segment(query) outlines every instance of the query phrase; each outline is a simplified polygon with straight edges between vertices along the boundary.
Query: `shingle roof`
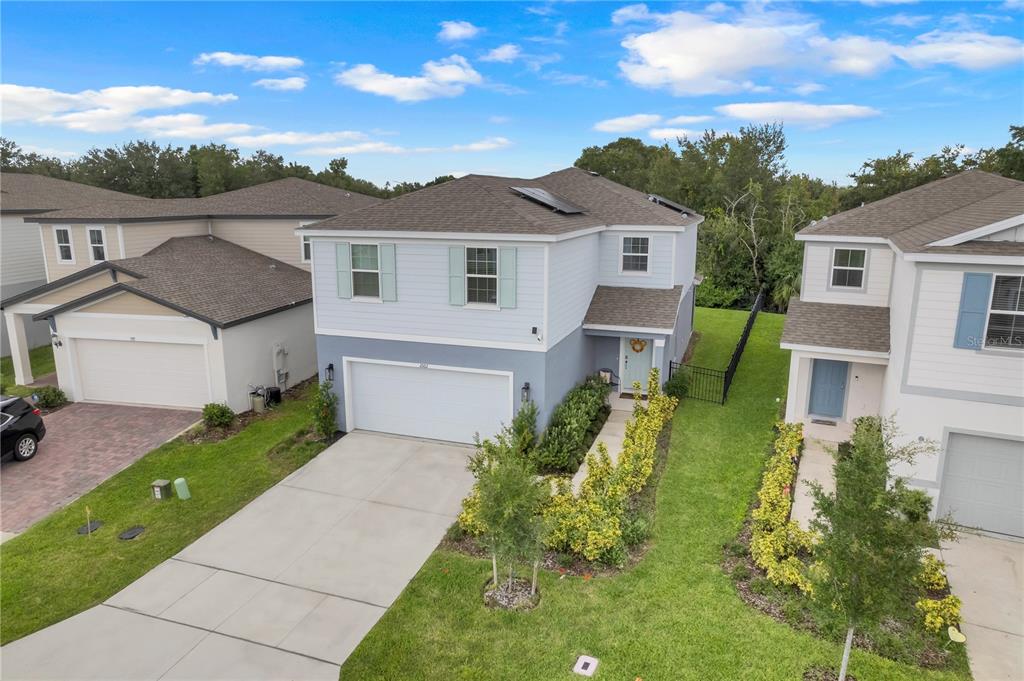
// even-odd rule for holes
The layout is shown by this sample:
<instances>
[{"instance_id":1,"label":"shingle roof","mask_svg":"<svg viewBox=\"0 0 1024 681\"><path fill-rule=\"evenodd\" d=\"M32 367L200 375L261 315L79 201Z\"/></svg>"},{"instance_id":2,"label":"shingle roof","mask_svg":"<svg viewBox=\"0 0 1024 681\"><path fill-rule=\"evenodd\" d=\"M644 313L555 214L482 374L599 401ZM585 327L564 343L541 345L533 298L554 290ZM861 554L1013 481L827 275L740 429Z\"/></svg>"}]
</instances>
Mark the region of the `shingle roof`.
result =
<instances>
[{"instance_id":1,"label":"shingle roof","mask_svg":"<svg viewBox=\"0 0 1024 681\"><path fill-rule=\"evenodd\" d=\"M584 228L614 224L683 226L697 223L703 218L695 212L681 213L651 201L646 194L576 168L569 168L533 179L472 175L409 193L371 207L354 211L311 225L306 229L365 230L531 234L559 234ZM542 188L582 208L582 213L564 214L526 198L511 190L512 186Z\"/></svg>"},{"instance_id":2,"label":"shingle roof","mask_svg":"<svg viewBox=\"0 0 1024 681\"><path fill-rule=\"evenodd\" d=\"M669 289L603 286L597 286L584 320L584 325L592 325L670 329L674 328L681 297L684 286L679 286Z\"/></svg>"},{"instance_id":3,"label":"shingle roof","mask_svg":"<svg viewBox=\"0 0 1024 681\"><path fill-rule=\"evenodd\" d=\"M91 186L75 182L30 173L2 172L0 176L0 213L32 213L72 207L99 201L139 200L137 196Z\"/></svg>"},{"instance_id":4,"label":"shingle roof","mask_svg":"<svg viewBox=\"0 0 1024 681\"><path fill-rule=\"evenodd\" d=\"M929 243L1024 213L1024 182L977 170L970 170L914 188L819 221L801 230L802 235L852 236L889 238L897 247L906 252L919 252Z\"/></svg>"},{"instance_id":5,"label":"shingle roof","mask_svg":"<svg viewBox=\"0 0 1024 681\"><path fill-rule=\"evenodd\" d=\"M207 236L171 238L141 257L110 261L107 266L129 272L141 278L131 281L121 281L101 291L60 306L54 310L78 306L88 300L119 291L132 292L165 304L220 327L230 326L277 311L303 304L312 300L311 279L308 272L221 239ZM38 316L48 316L52 310Z\"/></svg>"},{"instance_id":6,"label":"shingle roof","mask_svg":"<svg viewBox=\"0 0 1024 681\"><path fill-rule=\"evenodd\" d=\"M781 341L782 343L862 351L888 353L890 348L889 307L884 307L808 302L793 298L789 304Z\"/></svg>"},{"instance_id":7,"label":"shingle roof","mask_svg":"<svg viewBox=\"0 0 1024 681\"><path fill-rule=\"evenodd\" d=\"M99 201L34 217L35 221L53 222L57 221L78 222L113 220L124 222L194 218L203 219L219 217L257 217L322 218L381 203L380 199L298 178L286 178L253 186L200 198L156 199L139 199L134 196L132 201Z\"/></svg>"}]
</instances>

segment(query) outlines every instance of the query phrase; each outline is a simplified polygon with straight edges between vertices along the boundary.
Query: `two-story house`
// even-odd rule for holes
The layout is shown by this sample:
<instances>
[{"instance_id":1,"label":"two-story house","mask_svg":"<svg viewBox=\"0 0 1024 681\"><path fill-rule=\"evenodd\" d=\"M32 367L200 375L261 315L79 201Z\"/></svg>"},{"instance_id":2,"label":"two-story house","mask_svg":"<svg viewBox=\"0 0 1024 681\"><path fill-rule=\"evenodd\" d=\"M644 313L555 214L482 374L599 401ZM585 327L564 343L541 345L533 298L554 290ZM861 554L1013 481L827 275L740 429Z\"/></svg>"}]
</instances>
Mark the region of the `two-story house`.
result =
<instances>
[{"instance_id":1,"label":"two-story house","mask_svg":"<svg viewBox=\"0 0 1024 681\"><path fill-rule=\"evenodd\" d=\"M939 451L897 471L934 496L938 513L951 515L960 524L1012 536L1024 535L1024 183L981 171L967 171L821 220L796 235L805 245L801 295L791 301L781 347L792 350L786 420L813 421L842 433L856 416L872 414L894 417L905 438L934 440Z\"/></svg>"},{"instance_id":2,"label":"two-story house","mask_svg":"<svg viewBox=\"0 0 1024 681\"><path fill-rule=\"evenodd\" d=\"M47 283L47 266L38 227L35 223L25 220L35 215L59 209L84 205L104 200L132 200L138 197L65 180L27 173L1 172L0 177L0 301ZM49 331L45 322L33 322L26 326L26 339L29 349L49 343ZM0 355L7 356L10 352L6 326L0 324Z\"/></svg>"},{"instance_id":3,"label":"two-story house","mask_svg":"<svg viewBox=\"0 0 1024 681\"><path fill-rule=\"evenodd\" d=\"M381 200L293 177L203 198L108 200L26 217L37 226L48 282L3 300L4 317L10 335L16 382L24 385L32 380L27 351L27 325L44 319L52 339L59 384L71 400L127 403L196 408L210 402L224 402L236 410L248 409L249 383L286 387L316 373L309 267L310 244L294 232L297 226L377 203Z\"/></svg>"},{"instance_id":4,"label":"two-story house","mask_svg":"<svg viewBox=\"0 0 1024 681\"><path fill-rule=\"evenodd\" d=\"M534 179L470 175L299 229L311 242L317 352L321 375L334 380L342 430L364 429L459 442L490 436L510 420L524 399L537 403L540 428L568 390L587 375L605 369L622 391L632 391L634 380L645 384L650 368L659 367L665 377L669 361L682 356L691 333L696 237L701 216L688 209L573 167Z\"/></svg>"}]
</instances>

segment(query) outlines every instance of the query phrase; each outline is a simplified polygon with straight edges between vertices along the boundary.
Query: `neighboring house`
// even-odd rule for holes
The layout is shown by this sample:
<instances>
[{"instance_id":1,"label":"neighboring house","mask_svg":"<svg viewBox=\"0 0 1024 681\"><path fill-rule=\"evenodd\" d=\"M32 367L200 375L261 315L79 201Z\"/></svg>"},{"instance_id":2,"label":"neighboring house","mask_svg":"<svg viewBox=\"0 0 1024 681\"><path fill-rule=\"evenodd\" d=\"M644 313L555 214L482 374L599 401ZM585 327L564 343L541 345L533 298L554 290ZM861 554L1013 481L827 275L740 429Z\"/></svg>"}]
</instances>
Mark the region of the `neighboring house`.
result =
<instances>
[{"instance_id":1,"label":"neighboring house","mask_svg":"<svg viewBox=\"0 0 1024 681\"><path fill-rule=\"evenodd\" d=\"M68 181L34 174L3 172L0 176L0 299L5 299L46 283L48 278L38 225L25 220L35 215L57 209L74 207L99 201L135 200L139 197ZM33 348L49 343L49 329L43 321L25 326L27 348ZM0 357L11 353L5 324L0 330Z\"/></svg>"},{"instance_id":2,"label":"neighboring house","mask_svg":"<svg viewBox=\"0 0 1024 681\"><path fill-rule=\"evenodd\" d=\"M143 199L111 201L31 217L41 232L50 283L3 300L5 321L11 333L16 382L23 384L32 380L26 347L17 342L29 322L49 319L60 386L72 400L113 402L194 408L210 402L225 402L237 411L248 408L249 383L286 387L315 374L308 245L294 230L303 224L377 202L381 200L295 178L291 178L199 199Z\"/></svg>"},{"instance_id":3,"label":"neighboring house","mask_svg":"<svg viewBox=\"0 0 1024 681\"><path fill-rule=\"evenodd\" d=\"M666 378L669 362L682 356L691 333L697 226L703 218L687 209L573 167L532 180L472 175L311 225L298 231L313 240L313 278L318 360L322 374L335 381L342 430L371 430L468 443L476 433L488 437L509 421L525 398L537 403L540 428L569 389L587 375L606 368L615 374L621 390L631 391L634 380L645 383L652 365Z\"/></svg>"},{"instance_id":4,"label":"neighboring house","mask_svg":"<svg viewBox=\"0 0 1024 681\"><path fill-rule=\"evenodd\" d=\"M905 438L935 440L940 451L898 471L934 497L938 514L950 514L960 524L1020 538L1024 532L1024 183L980 171L967 171L822 220L802 230L796 237L805 243L801 296L791 301L781 347L792 350L786 420L836 423L839 431L860 415L894 416Z\"/></svg>"}]
</instances>

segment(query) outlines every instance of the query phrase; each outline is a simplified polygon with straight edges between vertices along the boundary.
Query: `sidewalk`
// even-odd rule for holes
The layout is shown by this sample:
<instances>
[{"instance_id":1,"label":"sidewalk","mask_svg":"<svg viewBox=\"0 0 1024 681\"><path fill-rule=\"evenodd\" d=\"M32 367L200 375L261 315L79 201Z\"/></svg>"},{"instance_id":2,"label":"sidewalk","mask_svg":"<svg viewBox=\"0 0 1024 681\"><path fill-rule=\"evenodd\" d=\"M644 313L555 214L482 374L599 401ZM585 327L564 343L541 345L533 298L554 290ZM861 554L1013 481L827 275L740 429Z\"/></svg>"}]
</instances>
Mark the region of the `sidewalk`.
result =
<instances>
[{"instance_id":1,"label":"sidewalk","mask_svg":"<svg viewBox=\"0 0 1024 681\"><path fill-rule=\"evenodd\" d=\"M598 444L602 442L606 445L609 454L613 463L617 463L618 458L623 446L626 421L632 418L633 401L621 398L611 398L612 409L607 420L595 439L593 444L588 453L596 452ZM588 468L585 459L572 480L572 488L574 493L578 493L581 485L587 475Z\"/></svg>"}]
</instances>

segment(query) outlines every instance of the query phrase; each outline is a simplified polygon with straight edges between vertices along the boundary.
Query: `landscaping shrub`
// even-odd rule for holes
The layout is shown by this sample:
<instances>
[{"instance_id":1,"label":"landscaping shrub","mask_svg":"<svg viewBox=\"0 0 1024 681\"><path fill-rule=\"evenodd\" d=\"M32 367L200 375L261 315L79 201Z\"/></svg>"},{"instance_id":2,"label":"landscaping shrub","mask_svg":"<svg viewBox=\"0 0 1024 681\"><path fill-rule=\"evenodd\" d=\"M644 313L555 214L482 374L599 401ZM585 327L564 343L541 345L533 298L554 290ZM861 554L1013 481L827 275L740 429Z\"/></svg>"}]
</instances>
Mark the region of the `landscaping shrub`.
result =
<instances>
[{"instance_id":1,"label":"landscaping shrub","mask_svg":"<svg viewBox=\"0 0 1024 681\"><path fill-rule=\"evenodd\" d=\"M804 564L797 555L811 549L813 541L812 534L801 529L790 517L792 502L791 488L795 481L800 454L803 442L802 424L778 423L778 434L757 495L759 504L752 513L753 525L750 546L751 556L757 566L764 570L769 581L777 585L792 585L804 592L811 592L811 583L805 573Z\"/></svg>"},{"instance_id":2,"label":"landscaping shrub","mask_svg":"<svg viewBox=\"0 0 1024 681\"><path fill-rule=\"evenodd\" d=\"M522 457L527 458L535 447L537 438L536 431L536 426L538 411L535 403L529 400L523 403L513 419L512 426L513 443L516 453Z\"/></svg>"},{"instance_id":3,"label":"landscaping shrub","mask_svg":"<svg viewBox=\"0 0 1024 681\"><path fill-rule=\"evenodd\" d=\"M942 591L948 588L948 581L945 574L945 563L937 558L932 554L925 554L923 559L920 573L917 575L916 580L921 587L928 591Z\"/></svg>"},{"instance_id":4,"label":"landscaping shrub","mask_svg":"<svg viewBox=\"0 0 1024 681\"><path fill-rule=\"evenodd\" d=\"M337 430L337 411L338 397L332 389L332 383L328 381L321 381L317 386L310 401L310 407L312 415L314 432L323 440L331 439Z\"/></svg>"},{"instance_id":5,"label":"landscaping shrub","mask_svg":"<svg viewBox=\"0 0 1024 681\"><path fill-rule=\"evenodd\" d=\"M572 473L576 471L610 410L605 400L612 387L596 376L591 376L569 391L561 403L554 409L539 445L533 452L533 461L539 472L551 472Z\"/></svg>"},{"instance_id":6,"label":"landscaping shrub","mask_svg":"<svg viewBox=\"0 0 1024 681\"><path fill-rule=\"evenodd\" d=\"M202 413L204 425L209 428L225 428L231 425L235 418L235 414L226 404L220 403L208 403L203 408Z\"/></svg>"},{"instance_id":7,"label":"landscaping shrub","mask_svg":"<svg viewBox=\"0 0 1024 681\"><path fill-rule=\"evenodd\" d=\"M35 392L36 397L35 402L36 406L43 409L54 409L63 406L69 402L64 392L59 388L55 386L40 386Z\"/></svg>"},{"instance_id":8,"label":"landscaping shrub","mask_svg":"<svg viewBox=\"0 0 1024 681\"><path fill-rule=\"evenodd\" d=\"M916 602L915 607L922 615L924 628L931 632L938 632L947 627L960 624L960 614L961 600L956 596L951 594L939 599L922 599Z\"/></svg>"},{"instance_id":9,"label":"landscaping shrub","mask_svg":"<svg viewBox=\"0 0 1024 681\"><path fill-rule=\"evenodd\" d=\"M681 401L688 393L690 382L690 372L688 367L684 366L680 366L670 377L665 383L664 388L664 393Z\"/></svg>"}]
</instances>

